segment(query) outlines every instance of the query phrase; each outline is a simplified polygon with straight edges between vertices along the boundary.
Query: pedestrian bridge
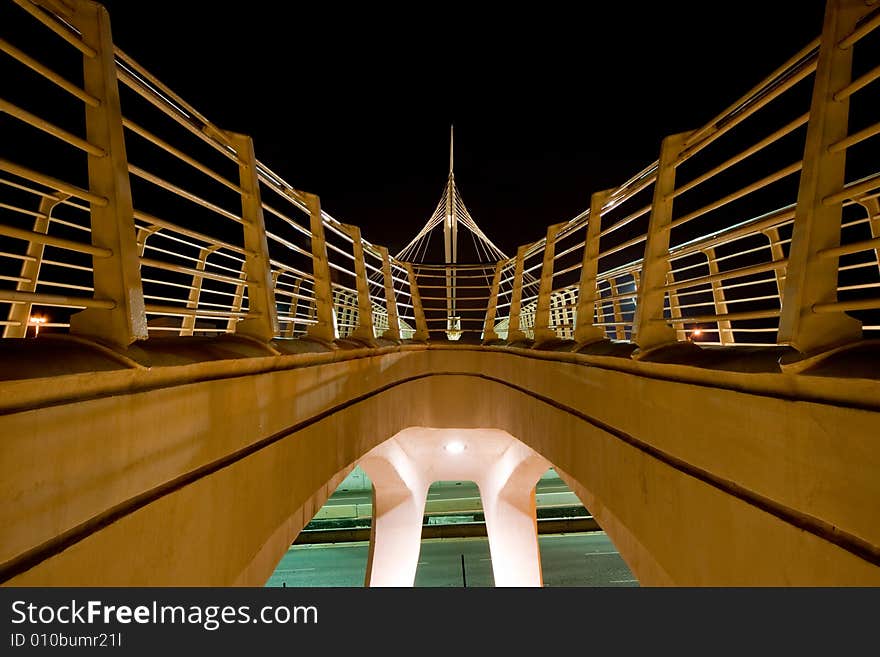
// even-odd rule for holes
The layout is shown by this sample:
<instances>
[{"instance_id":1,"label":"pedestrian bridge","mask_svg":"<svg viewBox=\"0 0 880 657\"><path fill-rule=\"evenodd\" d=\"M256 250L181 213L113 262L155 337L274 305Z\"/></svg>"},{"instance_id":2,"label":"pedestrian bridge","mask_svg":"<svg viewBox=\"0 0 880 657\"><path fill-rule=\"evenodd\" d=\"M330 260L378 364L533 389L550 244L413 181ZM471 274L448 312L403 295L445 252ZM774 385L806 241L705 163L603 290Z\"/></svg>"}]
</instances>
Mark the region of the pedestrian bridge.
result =
<instances>
[{"instance_id":1,"label":"pedestrian bridge","mask_svg":"<svg viewBox=\"0 0 880 657\"><path fill-rule=\"evenodd\" d=\"M319 197L295 188L257 158L251 138L219 128L112 42L108 12L91 0L4 0L2 51L16 71L35 80L3 84L4 139L13 154L0 160L0 420L0 582L7 585L262 585L304 525L362 456L409 428L498 430L512 436L552 464L595 516L642 585L880 585L880 220L876 106L863 91L879 79L876 2L829 0L822 34L704 125L663 139L658 159L616 188L594 192L584 213L548 227L545 237L508 257L493 246L488 260L428 262L406 248L395 256L322 210ZM442 227L450 240L457 225L479 233L455 187L451 168L446 190L426 229ZM38 82L63 95L70 108L45 103Z\"/></svg>"}]
</instances>

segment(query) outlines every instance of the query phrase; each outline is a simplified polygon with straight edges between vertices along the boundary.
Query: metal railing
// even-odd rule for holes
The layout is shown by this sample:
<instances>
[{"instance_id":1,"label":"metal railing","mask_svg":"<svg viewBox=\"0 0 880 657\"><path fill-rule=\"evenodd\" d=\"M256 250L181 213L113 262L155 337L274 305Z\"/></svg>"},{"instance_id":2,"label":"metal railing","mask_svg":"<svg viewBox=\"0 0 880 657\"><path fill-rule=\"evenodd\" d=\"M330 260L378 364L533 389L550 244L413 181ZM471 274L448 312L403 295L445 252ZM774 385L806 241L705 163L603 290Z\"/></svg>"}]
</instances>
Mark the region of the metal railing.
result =
<instances>
[{"instance_id":1,"label":"metal railing","mask_svg":"<svg viewBox=\"0 0 880 657\"><path fill-rule=\"evenodd\" d=\"M877 171L877 104L870 98L880 76L880 6L866 0L829 0L822 34L703 126L664 139L658 159L618 187L593 193L589 209L568 221L550 226L544 239L520 247L514 257L493 265L430 265L401 262L322 210L317 196L298 190L256 158L251 138L221 129L113 44L106 10L90 0L10 0L9 39L39 27L15 43L0 39L0 47L20 73L0 100L0 111L21 130L18 157L0 158L0 315L5 337L25 337L31 324L71 331L123 346L148 336L235 333L265 341L306 336L322 339L426 338L453 328L487 340L572 340L582 344L605 339L636 342L641 353L685 339L713 345L788 345L809 353L879 334L880 326L880 175ZM38 39L59 39L69 46L66 58L45 64ZM65 110L37 106L39 83L64 97ZM449 305L444 282L454 267L457 299Z\"/></svg>"},{"instance_id":2,"label":"metal railing","mask_svg":"<svg viewBox=\"0 0 880 657\"><path fill-rule=\"evenodd\" d=\"M405 266L388 258L387 251L361 239L359 229L342 224L321 210L318 198L295 189L256 158L250 138L222 130L113 43L107 13L100 4L86 1L39 2L12 0L24 12L9 19L10 37L22 33L17 27L26 19L50 29L26 41L33 54L3 39L1 48L22 70L63 89L81 105L66 111L80 119L85 112L86 135L78 134L39 116L31 105L34 81L19 81L7 91L22 98L0 99L0 110L30 130L52 136L62 147L79 151L81 157L63 170L83 179L78 185L38 167L54 157L46 155L33 166L5 158L0 161L0 235L4 240L0 258L0 303L5 337L24 337L32 320L51 312L52 320L42 326L66 328L121 345L149 335L239 333L263 339L311 335L322 339L412 336L414 319ZM73 71L81 58L83 85L75 84L38 59L43 39L60 38L73 47L59 66ZM102 315L87 319L79 309L101 310ZM379 272L380 282L366 282L369 272ZM330 301L331 312L320 311Z\"/></svg>"},{"instance_id":3,"label":"metal railing","mask_svg":"<svg viewBox=\"0 0 880 657\"><path fill-rule=\"evenodd\" d=\"M703 127L664 139L659 159L616 188L595 193L589 209L568 222L549 226L546 238L520 248L516 257L500 264L502 290L496 298L495 333L504 338L546 340L568 338L583 343L604 339L635 341L642 352L683 339L718 345L789 345L806 352L856 341L880 332L880 298L871 295L880 285L880 175L877 171L876 143L866 144L880 133L877 103L856 94L880 78L876 32L880 7L861 0L830 0L822 33ZM860 99L860 127L846 130ZM861 157L845 159L847 149L865 147ZM530 272L540 277L540 283L521 279ZM853 75L853 49L859 74Z\"/></svg>"}]
</instances>

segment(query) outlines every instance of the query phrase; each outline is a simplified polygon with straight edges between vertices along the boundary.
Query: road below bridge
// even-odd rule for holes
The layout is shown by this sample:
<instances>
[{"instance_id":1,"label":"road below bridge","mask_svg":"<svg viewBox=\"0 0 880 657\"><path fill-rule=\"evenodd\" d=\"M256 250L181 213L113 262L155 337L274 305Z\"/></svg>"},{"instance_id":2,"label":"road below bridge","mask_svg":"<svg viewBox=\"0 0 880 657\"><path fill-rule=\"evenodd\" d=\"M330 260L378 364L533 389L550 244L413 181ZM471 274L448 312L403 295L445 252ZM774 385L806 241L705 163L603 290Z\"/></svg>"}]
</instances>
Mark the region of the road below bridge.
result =
<instances>
[{"instance_id":1,"label":"road below bridge","mask_svg":"<svg viewBox=\"0 0 880 657\"><path fill-rule=\"evenodd\" d=\"M604 531L587 533L544 535L539 537L544 583L545 587L624 587L639 586L637 581ZM266 585L272 587L355 587L363 585L369 548L366 542L325 545L293 545L282 559ZM461 560L463 554L467 587L494 587L488 540L484 538L458 538L454 539L429 539L422 542L415 587L463 587Z\"/></svg>"}]
</instances>

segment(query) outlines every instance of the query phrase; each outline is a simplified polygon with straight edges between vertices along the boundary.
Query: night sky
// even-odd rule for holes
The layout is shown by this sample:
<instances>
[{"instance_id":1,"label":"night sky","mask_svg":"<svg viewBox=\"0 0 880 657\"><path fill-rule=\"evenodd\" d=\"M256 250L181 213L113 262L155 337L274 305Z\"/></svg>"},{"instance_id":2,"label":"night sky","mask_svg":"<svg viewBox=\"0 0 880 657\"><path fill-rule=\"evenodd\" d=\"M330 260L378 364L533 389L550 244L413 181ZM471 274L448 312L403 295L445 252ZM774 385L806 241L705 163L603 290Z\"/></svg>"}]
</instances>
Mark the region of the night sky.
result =
<instances>
[{"instance_id":1,"label":"night sky","mask_svg":"<svg viewBox=\"0 0 880 657\"><path fill-rule=\"evenodd\" d=\"M738 0L734 2L588 2L528 11L435 3L414 4L405 12L380 9L374 2L354 10L342 5L268 2L235 3L108 0L115 42L219 126L253 135L258 157L297 188L320 194L323 207L340 221L361 225L366 239L398 251L425 222L438 201L447 175L449 124L456 124L456 182L474 218L501 248L511 254L519 244L542 237L548 224L568 219L588 206L591 192L621 183L656 158L663 135L699 127L820 33L824 0Z\"/></svg>"}]
</instances>

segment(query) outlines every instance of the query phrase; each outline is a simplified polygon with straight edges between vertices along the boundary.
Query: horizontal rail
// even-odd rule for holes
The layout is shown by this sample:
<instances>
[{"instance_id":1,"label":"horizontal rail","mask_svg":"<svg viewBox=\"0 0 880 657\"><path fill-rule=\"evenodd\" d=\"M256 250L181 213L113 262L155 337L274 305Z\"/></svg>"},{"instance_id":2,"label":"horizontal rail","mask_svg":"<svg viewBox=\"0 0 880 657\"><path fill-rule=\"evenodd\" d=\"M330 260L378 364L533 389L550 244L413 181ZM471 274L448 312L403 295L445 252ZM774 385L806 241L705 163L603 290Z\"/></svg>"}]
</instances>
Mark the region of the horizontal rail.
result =
<instances>
[{"instance_id":1,"label":"horizontal rail","mask_svg":"<svg viewBox=\"0 0 880 657\"><path fill-rule=\"evenodd\" d=\"M79 87L73 84L58 74L35 59L3 39L0 39L0 51L4 52L57 86L82 101L86 104L92 107L100 107L100 101L96 98Z\"/></svg>"},{"instance_id":2,"label":"horizontal rail","mask_svg":"<svg viewBox=\"0 0 880 657\"><path fill-rule=\"evenodd\" d=\"M29 14L90 59L95 57L97 53L92 47L86 44L75 34L69 29L59 23L56 19L45 12L29 0L11 0Z\"/></svg>"},{"instance_id":3,"label":"horizontal rail","mask_svg":"<svg viewBox=\"0 0 880 657\"><path fill-rule=\"evenodd\" d=\"M115 309L116 303L111 300L72 296L59 295L9 290L0 290L0 302L27 303L42 305L82 308Z\"/></svg>"},{"instance_id":4,"label":"horizontal rail","mask_svg":"<svg viewBox=\"0 0 880 657\"><path fill-rule=\"evenodd\" d=\"M748 311L731 313L703 315L691 317L669 318L655 318L650 321L659 323L662 322L677 324L696 323L726 321L748 320L772 318L780 316L780 310L771 310Z\"/></svg>"},{"instance_id":5,"label":"horizontal rail","mask_svg":"<svg viewBox=\"0 0 880 657\"><path fill-rule=\"evenodd\" d=\"M44 244L91 255L95 257L104 258L112 256L113 254L112 250L106 248L83 243L63 238L52 236L46 234L0 224L0 235L31 242Z\"/></svg>"},{"instance_id":6,"label":"horizontal rail","mask_svg":"<svg viewBox=\"0 0 880 657\"><path fill-rule=\"evenodd\" d=\"M99 157L107 155L105 151L82 138L70 132L59 127L48 121L25 110L4 99L0 99L0 110L34 127L90 154Z\"/></svg>"},{"instance_id":7,"label":"horizontal rail","mask_svg":"<svg viewBox=\"0 0 880 657\"><path fill-rule=\"evenodd\" d=\"M34 182L71 195L90 202L100 207L106 207L108 204L108 199L94 194L88 191L66 182L48 175L36 171L5 159L0 158L0 170L8 172Z\"/></svg>"}]
</instances>

